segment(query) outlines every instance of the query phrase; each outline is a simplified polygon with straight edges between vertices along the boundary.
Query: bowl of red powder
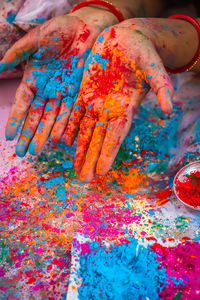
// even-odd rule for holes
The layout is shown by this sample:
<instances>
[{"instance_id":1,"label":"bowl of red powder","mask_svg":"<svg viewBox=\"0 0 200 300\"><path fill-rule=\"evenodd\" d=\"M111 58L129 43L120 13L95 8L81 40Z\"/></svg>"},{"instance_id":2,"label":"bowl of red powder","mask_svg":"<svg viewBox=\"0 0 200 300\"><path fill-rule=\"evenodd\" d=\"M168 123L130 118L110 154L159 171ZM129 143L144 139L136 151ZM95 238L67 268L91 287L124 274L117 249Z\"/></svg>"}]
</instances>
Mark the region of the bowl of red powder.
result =
<instances>
[{"instance_id":1,"label":"bowl of red powder","mask_svg":"<svg viewBox=\"0 0 200 300\"><path fill-rule=\"evenodd\" d=\"M194 209L199 210L200 212L200 161L196 161L185 166L181 169L179 171L176 175L174 179L173 186L174 192L177 198L188 207Z\"/></svg>"}]
</instances>

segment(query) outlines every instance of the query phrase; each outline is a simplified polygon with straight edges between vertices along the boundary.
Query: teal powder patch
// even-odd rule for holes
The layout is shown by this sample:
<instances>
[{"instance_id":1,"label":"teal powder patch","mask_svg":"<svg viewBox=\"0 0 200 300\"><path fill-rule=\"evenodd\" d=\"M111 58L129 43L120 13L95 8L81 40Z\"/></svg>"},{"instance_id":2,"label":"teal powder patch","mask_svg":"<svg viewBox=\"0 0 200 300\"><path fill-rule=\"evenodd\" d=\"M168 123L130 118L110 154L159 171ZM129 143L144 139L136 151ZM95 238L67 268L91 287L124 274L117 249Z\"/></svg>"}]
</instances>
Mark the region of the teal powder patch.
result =
<instances>
[{"instance_id":1,"label":"teal powder patch","mask_svg":"<svg viewBox=\"0 0 200 300\"><path fill-rule=\"evenodd\" d=\"M90 252L84 253L80 260L80 270L78 274L82 279L82 286L78 289L79 299L91 299L95 300L110 299L121 300L146 299L146 297L155 300L159 299L158 293L162 291L168 283L168 276L164 267L160 267L160 262L156 261L157 254L150 249L138 244L137 239L132 239L129 244L124 244L119 246L115 245L112 248L108 253L98 242L92 242L90 245Z\"/></svg>"}]
</instances>

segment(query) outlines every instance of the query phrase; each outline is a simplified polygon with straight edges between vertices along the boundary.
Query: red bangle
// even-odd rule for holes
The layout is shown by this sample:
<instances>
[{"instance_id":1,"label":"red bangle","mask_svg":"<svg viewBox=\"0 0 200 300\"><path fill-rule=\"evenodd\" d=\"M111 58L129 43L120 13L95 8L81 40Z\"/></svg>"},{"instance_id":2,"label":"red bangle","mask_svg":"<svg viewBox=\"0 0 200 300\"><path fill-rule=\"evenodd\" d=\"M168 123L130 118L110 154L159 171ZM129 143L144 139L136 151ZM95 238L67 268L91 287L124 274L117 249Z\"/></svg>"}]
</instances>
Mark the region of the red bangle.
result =
<instances>
[{"instance_id":1,"label":"red bangle","mask_svg":"<svg viewBox=\"0 0 200 300\"><path fill-rule=\"evenodd\" d=\"M124 17L120 11L113 5L112 4L102 0L89 0L81 2L74 7L71 11L70 13L72 13L77 10L86 6L91 5L98 5L103 6L107 8L118 18L119 22L121 22L125 20Z\"/></svg>"},{"instance_id":2,"label":"red bangle","mask_svg":"<svg viewBox=\"0 0 200 300\"><path fill-rule=\"evenodd\" d=\"M171 19L184 19L188 21L196 28L198 35L199 42L198 44L198 48L196 53L192 60L185 66L179 68L173 69L168 68L166 67L167 72L172 73L180 73L185 72L190 70L196 65L200 58L200 24L192 17L188 15L182 14L177 14L169 17Z\"/></svg>"}]
</instances>

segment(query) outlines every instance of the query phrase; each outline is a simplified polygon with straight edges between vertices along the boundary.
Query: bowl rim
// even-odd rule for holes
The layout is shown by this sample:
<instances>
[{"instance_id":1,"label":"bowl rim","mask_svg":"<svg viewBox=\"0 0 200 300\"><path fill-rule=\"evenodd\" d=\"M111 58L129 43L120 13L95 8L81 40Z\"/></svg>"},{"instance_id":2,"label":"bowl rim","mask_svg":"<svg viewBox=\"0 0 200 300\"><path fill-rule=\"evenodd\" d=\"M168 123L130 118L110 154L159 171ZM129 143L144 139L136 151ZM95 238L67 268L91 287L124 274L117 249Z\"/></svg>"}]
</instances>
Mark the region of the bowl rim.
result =
<instances>
[{"instance_id":1,"label":"bowl rim","mask_svg":"<svg viewBox=\"0 0 200 300\"><path fill-rule=\"evenodd\" d=\"M189 163L182 167L176 174L173 180L173 191L177 199L181 202L186 206L192 209L200 211L200 205L196 207L190 205L186 203L182 200L179 197L176 190L175 186L175 182L179 175L186 169L191 166L195 164L199 164L200 166L200 161L195 161L190 163Z\"/></svg>"}]
</instances>

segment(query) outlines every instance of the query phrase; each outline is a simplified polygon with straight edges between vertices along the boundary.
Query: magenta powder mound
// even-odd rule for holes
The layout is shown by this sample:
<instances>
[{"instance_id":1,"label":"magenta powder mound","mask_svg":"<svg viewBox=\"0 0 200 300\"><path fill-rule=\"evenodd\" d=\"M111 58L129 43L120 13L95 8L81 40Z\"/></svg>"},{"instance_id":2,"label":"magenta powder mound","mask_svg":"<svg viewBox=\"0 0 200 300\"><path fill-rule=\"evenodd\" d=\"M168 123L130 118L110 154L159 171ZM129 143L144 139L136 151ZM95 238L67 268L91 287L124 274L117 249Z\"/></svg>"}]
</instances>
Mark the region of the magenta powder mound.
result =
<instances>
[{"instance_id":1,"label":"magenta powder mound","mask_svg":"<svg viewBox=\"0 0 200 300\"><path fill-rule=\"evenodd\" d=\"M168 275L173 277L178 278L183 281L184 285L180 285L177 287L174 283L173 279L170 279L168 284L165 288L160 294L161 299L171 300L172 299L176 300L180 298L186 300L196 300L200 299L200 262L199 258L200 252L200 245L195 241L193 242L187 242L180 244L176 247L168 248L164 248L157 244L154 248L158 254L158 258L161 262L161 266L165 268Z\"/></svg>"}]
</instances>

